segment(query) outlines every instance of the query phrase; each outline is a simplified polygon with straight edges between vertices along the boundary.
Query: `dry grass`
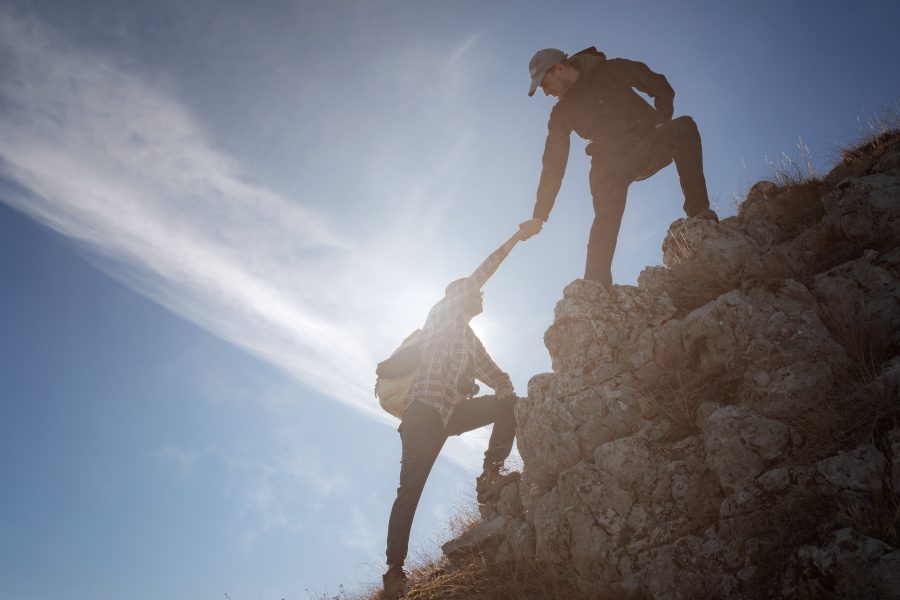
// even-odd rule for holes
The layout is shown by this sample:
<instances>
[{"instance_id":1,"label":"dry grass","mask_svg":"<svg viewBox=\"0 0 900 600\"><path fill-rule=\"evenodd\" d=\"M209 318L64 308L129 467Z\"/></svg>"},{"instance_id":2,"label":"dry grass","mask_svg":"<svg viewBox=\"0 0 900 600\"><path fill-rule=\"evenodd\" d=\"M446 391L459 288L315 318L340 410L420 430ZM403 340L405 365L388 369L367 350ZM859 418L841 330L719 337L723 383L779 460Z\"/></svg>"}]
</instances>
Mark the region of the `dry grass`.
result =
<instances>
[{"instance_id":1,"label":"dry grass","mask_svg":"<svg viewBox=\"0 0 900 600\"><path fill-rule=\"evenodd\" d=\"M812 490L800 494L796 493L778 497L754 507L754 511L739 518L732 525L738 534L755 541L755 547L750 552L750 560L756 569L752 581L747 587L751 598L768 598L772 589L777 589L785 574L786 567L791 564L797 548L805 545L820 544L835 527L837 515L837 506L834 498L824 496ZM820 596L798 596L815 599Z\"/></svg>"},{"instance_id":2,"label":"dry grass","mask_svg":"<svg viewBox=\"0 0 900 600\"><path fill-rule=\"evenodd\" d=\"M713 300L722 294L734 288L737 283L737 278L728 278L696 258L682 231L668 232L666 243L670 249L667 256L667 275L663 287L679 311L675 317L680 317L697 308Z\"/></svg>"},{"instance_id":3,"label":"dry grass","mask_svg":"<svg viewBox=\"0 0 900 600\"><path fill-rule=\"evenodd\" d=\"M894 547L900 547L900 495L896 492L888 489L884 489L860 501L854 502L845 501L839 505L836 514L836 519L839 524L851 527L870 537L880 540Z\"/></svg>"},{"instance_id":4,"label":"dry grass","mask_svg":"<svg viewBox=\"0 0 900 600\"><path fill-rule=\"evenodd\" d=\"M827 176L818 171L813 163L809 149L803 140L799 138L794 155L783 151L775 161L766 157L765 161L771 171L771 181L776 187L766 193L766 199L770 201L778 197L782 200L774 210L777 224L782 231L782 240L788 239L814 222L821 216L820 198L827 189L845 177L862 175L869 171L891 145L900 139L900 99L891 106L885 105L878 113L860 118L865 134L860 138L837 147L835 165ZM735 195L735 205L738 215L742 214L742 206L752 194Z\"/></svg>"},{"instance_id":5,"label":"dry grass","mask_svg":"<svg viewBox=\"0 0 900 600\"><path fill-rule=\"evenodd\" d=\"M822 320L833 336L843 347L848 357L845 370L835 373L835 381L829 394L823 398L815 410L802 412L791 417L789 422L807 441L805 448L794 457L794 461L802 461L820 457L870 442L884 446L883 438L887 431L900 424L900 382L885 377L883 372L888 360L899 350L890 346L890 332L875 326L863 327L853 321L858 315L840 315L831 311L822 315Z\"/></svg>"},{"instance_id":6,"label":"dry grass","mask_svg":"<svg viewBox=\"0 0 900 600\"><path fill-rule=\"evenodd\" d=\"M789 201L784 204L778 212L779 243L793 238L820 220L824 214L824 209L821 203L821 198L829 189L822 179L817 177L806 181L793 184L785 188L786 195Z\"/></svg>"},{"instance_id":7,"label":"dry grass","mask_svg":"<svg viewBox=\"0 0 900 600\"><path fill-rule=\"evenodd\" d=\"M874 159L880 158L885 149L900 138L900 98L891 105L883 105L877 113L869 115L865 115L859 119L865 133L862 138L838 148L838 164L850 166L861 161L869 163Z\"/></svg>"},{"instance_id":8,"label":"dry grass","mask_svg":"<svg viewBox=\"0 0 900 600\"><path fill-rule=\"evenodd\" d=\"M672 273L671 279L667 282L664 288L677 309L674 318L680 318L694 310L714 300L737 286L737 280L723 277L711 269L704 268L702 264L689 262L671 269Z\"/></svg>"},{"instance_id":9,"label":"dry grass","mask_svg":"<svg viewBox=\"0 0 900 600\"><path fill-rule=\"evenodd\" d=\"M442 558L412 567L409 574L409 586L402 598L406 600L627 600L641 600L647 597L644 593L627 594L620 591L614 592L597 577L590 577L568 564L554 564L535 561L503 562L492 562L481 555L462 565L452 566ZM381 600L382 594L379 586L373 585L354 594L343 592L336 596L321 595L309 600Z\"/></svg>"},{"instance_id":10,"label":"dry grass","mask_svg":"<svg viewBox=\"0 0 900 600\"><path fill-rule=\"evenodd\" d=\"M887 358L898 350L884 343L884 332L862 329L833 318L823 320L850 357L846 372L839 374L832 392L815 410L792 416L791 423L807 441L806 446L789 460L800 465L868 441L883 449L885 432L900 424L900 384L879 378ZM880 492L854 502L810 491L807 495L792 494L773 499L732 525L757 540L762 532L769 532L751 559L757 568L755 589L766 590L782 577L794 551L801 545L819 543L837 527L851 526L865 534L896 546L900 545L900 491L887 486ZM626 598L621 592L614 593L597 577L587 577L573 566L535 562L492 562L480 556L461 566L453 566L441 557L422 555L410 562L410 585L405 600L566 600ZM765 209L776 217L780 241L791 239L821 218L821 197L835 181L827 181L814 169L807 146L800 140L795 157L782 153L777 163L769 162L777 189L770 192L766 200L780 199ZM727 385L686 369L673 369L666 378L642 387L641 392L656 411L674 424L673 435L683 437L698 433L697 408L706 400L720 401L730 393ZM682 315L735 288L741 281L729 280L693 260L686 242L673 235L675 264L670 265L665 288ZM870 135L842 150L839 165L862 173L870 168L890 145L900 140L900 110L887 111L870 122ZM813 275L858 256L862 249L848 241L837 240L820 262L809 265ZM450 536L456 538L481 522L476 509L472 505L457 512L448 525ZM340 589L337 596L320 595L316 600L379 600L380 586L371 585L353 594ZM809 582L808 598L825 592Z\"/></svg>"},{"instance_id":11,"label":"dry grass","mask_svg":"<svg viewBox=\"0 0 900 600\"><path fill-rule=\"evenodd\" d=\"M795 154L782 153L776 160L765 159L772 172L771 179L772 189L767 190L763 196L749 192L735 207L740 218L762 218L776 226L778 235L774 241L779 244L793 239L819 221L825 212L820 199L843 177L863 174L869 170L892 144L900 140L900 101L895 108L887 107L875 117L868 118L868 132L865 137L841 148L838 164L827 178L815 168L808 146L800 138ZM669 275L664 287L678 309L681 316L734 288L744 279L762 277L763 273L741 273L731 277L725 277L695 259L683 236L676 232L669 234L667 242L672 248L668 256ZM829 268L855 257L861 252L857 242L846 240L831 240L829 252L816 255L809 267L809 273L781 273L781 275L806 279ZM784 265L756 265L757 270L772 268L784 270ZM750 204L756 205L751 210L757 215L749 216L747 208Z\"/></svg>"},{"instance_id":12,"label":"dry grass","mask_svg":"<svg viewBox=\"0 0 900 600\"><path fill-rule=\"evenodd\" d=\"M771 172L770 180L753 185L747 180L748 190L742 194L733 194L734 204L737 215L742 215L746 200L752 197L762 197L767 200L772 200L783 192L800 190L812 184L822 182L823 178L813 164L808 146L800 138L797 145L797 154L793 155L783 151L775 161L766 156L764 159ZM757 190L757 186L765 183L771 186L764 194Z\"/></svg>"},{"instance_id":13,"label":"dry grass","mask_svg":"<svg viewBox=\"0 0 900 600\"><path fill-rule=\"evenodd\" d=\"M473 503L468 503L459 507L450 518L447 525L448 540L457 538L470 531L482 523L482 519L477 505Z\"/></svg>"},{"instance_id":14,"label":"dry grass","mask_svg":"<svg viewBox=\"0 0 900 600\"><path fill-rule=\"evenodd\" d=\"M777 161L772 161L766 156L765 160L773 175L772 181L780 188L789 188L805 184L809 182L822 179L812 162L811 154L807 145L800 137L797 146L797 156L782 152Z\"/></svg>"},{"instance_id":15,"label":"dry grass","mask_svg":"<svg viewBox=\"0 0 900 600\"><path fill-rule=\"evenodd\" d=\"M669 442L700 433L700 428L697 423L697 410L702 403L709 401L720 403L729 402L733 383L728 381L724 375L713 377L685 369L672 369L667 372L665 377L642 385L639 390L640 395L648 401L651 407L674 425L671 431Z\"/></svg>"},{"instance_id":16,"label":"dry grass","mask_svg":"<svg viewBox=\"0 0 900 600\"><path fill-rule=\"evenodd\" d=\"M534 561L520 562L490 562L481 557L454 569L424 580L415 581L403 598L407 600L593 600L616 599L623 600L644 598L644 594L632 595L612 591L596 577L588 577L567 564L551 564Z\"/></svg>"},{"instance_id":17,"label":"dry grass","mask_svg":"<svg viewBox=\"0 0 900 600\"><path fill-rule=\"evenodd\" d=\"M586 569L577 569L569 563L553 564L533 560L513 562L495 562L484 556L474 556L466 563L454 565L441 556L418 552L407 563L409 586L402 598L408 600L642 600L646 595L612 592L597 575L586 575ZM460 507L449 522L447 532L451 539L463 534L479 524L481 520L476 505L467 504ZM353 592L340 589L337 595L320 594L315 596L309 595L309 600L382 600L380 584L361 585Z\"/></svg>"},{"instance_id":18,"label":"dry grass","mask_svg":"<svg viewBox=\"0 0 900 600\"><path fill-rule=\"evenodd\" d=\"M842 264L860 257L869 245L863 240L850 240L837 236L830 236L819 243L823 247L827 247L828 251L817 253L807 266L807 272L803 274L805 283L811 283L816 276Z\"/></svg>"}]
</instances>

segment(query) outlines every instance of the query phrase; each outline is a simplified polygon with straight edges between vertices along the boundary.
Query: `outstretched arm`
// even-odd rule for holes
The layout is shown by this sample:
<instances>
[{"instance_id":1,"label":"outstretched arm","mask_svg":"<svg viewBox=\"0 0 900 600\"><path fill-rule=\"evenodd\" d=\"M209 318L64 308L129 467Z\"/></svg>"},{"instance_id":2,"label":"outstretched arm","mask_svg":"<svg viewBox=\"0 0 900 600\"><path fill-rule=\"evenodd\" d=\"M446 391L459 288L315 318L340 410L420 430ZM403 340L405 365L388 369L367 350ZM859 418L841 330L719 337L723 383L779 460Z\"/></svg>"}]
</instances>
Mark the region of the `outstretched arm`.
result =
<instances>
[{"instance_id":1,"label":"outstretched arm","mask_svg":"<svg viewBox=\"0 0 900 600\"><path fill-rule=\"evenodd\" d=\"M536 200L533 211L534 218L546 223L561 186L565 172L570 148L571 124L557 105L552 111L548 124L548 130L542 162L542 170L536 194Z\"/></svg>"},{"instance_id":2,"label":"outstretched arm","mask_svg":"<svg viewBox=\"0 0 900 600\"><path fill-rule=\"evenodd\" d=\"M534 234L527 231L526 220L515 233L481 263L470 276L456 281L449 286L444 297L432 308L426 321L426 329L439 328L452 321L469 301L471 294L477 294L486 282L494 273L518 241L527 239Z\"/></svg>"},{"instance_id":3,"label":"outstretched arm","mask_svg":"<svg viewBox=\"0 0 900 600\"><path fill-rule=\"evenodd\" d=\"M515 245L520 241L530 238L536 232L532 233L531 228L527 225L532 221L526 221L520 225L518 230L496 250L469 276L470 286L474 286L474 289L480 289L493 274Z\"/></svg>"}]
</instances>

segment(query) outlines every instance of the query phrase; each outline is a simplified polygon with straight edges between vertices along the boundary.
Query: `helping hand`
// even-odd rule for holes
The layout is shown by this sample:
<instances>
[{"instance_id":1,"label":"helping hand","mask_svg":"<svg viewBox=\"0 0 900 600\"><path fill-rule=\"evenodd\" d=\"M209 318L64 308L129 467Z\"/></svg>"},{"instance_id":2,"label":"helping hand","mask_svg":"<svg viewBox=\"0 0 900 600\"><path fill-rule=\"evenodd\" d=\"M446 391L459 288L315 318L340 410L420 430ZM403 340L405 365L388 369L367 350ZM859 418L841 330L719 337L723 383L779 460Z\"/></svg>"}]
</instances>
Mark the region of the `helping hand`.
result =
<instances>
[{"instance_id":1,"label":"helping hand","mask_svg":"<svg viewBox=\"0 0 900 600\"><path fill-rule=\"evenodd\" d=\"M524 241L532 237L541 231L544 222L538 218L534 218L523 222L519 226L519 230L518 235L520 240Z\"/></svg>"}]
</instances>

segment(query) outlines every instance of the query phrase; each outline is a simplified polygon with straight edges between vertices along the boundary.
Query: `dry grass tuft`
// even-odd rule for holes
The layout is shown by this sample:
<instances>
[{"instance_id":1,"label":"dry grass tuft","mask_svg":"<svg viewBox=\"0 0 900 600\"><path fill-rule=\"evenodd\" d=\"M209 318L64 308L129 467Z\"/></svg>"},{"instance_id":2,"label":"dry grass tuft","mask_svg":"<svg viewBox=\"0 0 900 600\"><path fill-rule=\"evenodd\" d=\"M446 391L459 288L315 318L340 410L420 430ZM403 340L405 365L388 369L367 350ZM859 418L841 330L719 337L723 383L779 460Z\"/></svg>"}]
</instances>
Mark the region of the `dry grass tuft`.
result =
<instances>
[{"instance_id":1,"label":"dry grass tuft","mask_svg":"<svg viewBox=\"0 0 900 600\"><path fill-rule=\"evenodd\" d=\"M879 492L859 501L853 502L845 501L838 506L836 517L837 522L841 525L851 527L870 537L880 540L894 547L900 547L900 495L895 491L884 489Z\"/></svg>"},{"instance_id":2,"label":"dry grass tuft","mask_svg":"<svg viewBox=\"0 0 900 600\"><path fill-rule=\"evenodd\" d=\"M796 157L784 152L782 152L777 162L769 160L766 156L766 163L773 172L773 182L780 188L789 188L802 185L812 181L820 180L821 176L813 165L809 148L802 139L798 140Z\"/></svg>"},{"instance_id":3,"label":"dry grass tuft","mask_svg":"<svg viewBox=\"0 0 900 600\"><path fill-rule=\"evenodd\" d=\"M786 200L779 208L778 215L779 238L776 242L782 242L794 238L800 233L813 225L822 218L824 211L821 201L822 196L827 192L827 186L822 179L817 177L803 182L793 184L785 188L785 196Z\"/></svg>"},{"instance_id":4,"label":"dry grass tuft","mask_svg":"<svg viewBox=\"0 0 900 600\"><path fill-rule=\"evenodd\" d=\"M700 405L708 401L720 403L728 403L733 392L732 385L723 374L713 377L685 369L672 369L667 372L665 377L643 384L639 390L640 395L647 400L652 408L673 424L668 441L674 441L700 433L700 428L697 423L697 412Z\"/></svg>"},{"instance_id":5,"label":"dry grass tuft","mask_svg":"<svg viewBox=\"0 0 900 600\"><path fill-rule=\"evenodd\" d=\"M892 106L883 105L878 113L860 118L860 122L864 124L865 133L864 137L847 146L840 149L840 162L848 164L870 159L879 158L885 149L900 138L900 100L896 100Z\"/></svg>"},{"instance_id":6,"label":"dry grass tuft","mask_svg":"<svg viewBox=\"0 0 900 600\"><path fill-rule=\"evenodd\" d=\"M532 560L512 562L491 561L489 556L479 555L460 565L453 565L443 557L419 553L407 562L409 585L402 599L407 600L641 600L647 597L642 594L628 594L618 591L613 593L597 574L587 575L588 568L579 570L570 563L555 564ZM310 596L308 600L382 600L381 585L374 584L367 586L361 586L353 593L342 589L334 596L326 594ZM476 506L470 504L461 507L451 519L448 530L451 537L457 537L480 523Z\"/></svg>"},{"instance_id":7,"label":"dry grass tuft","mask_svg":"<svg viewBox=\"0 0 900 600\"><path fill-rule=\"evenodd\" d=\"M830 393L822 399L816 409L792 416L791 425L800 432L807 441L806 447L793 458L800 461L824 456L868 442L883 445L883 436L893 427L900 426L900 382L886 376L884 370L889 360L898 351L889 344L891 332L873 326L865 327L853 321L858 315L843 315L830 311L822 315L822 320L836 341L842 345L849 359L843 372L836 372L834 384Z\"/></svg>"},{"instance_id":8,"label":"dry grass tuft","mask_svg":"<svg viewBox=\"0 0 900 600\"><path fill-rule=\"evenodd\" d=\"M836 183L846 177L856 177L867 174L871 169L890 147L900 141L900 99L891 106L884 105L880 112L860 120L867 125L865 136L849 144L838 147L836 152L838 159L836 166L826 178L831 183Z\"/></svg>"},{"instance_id":9,"label":"dry grass tuft","mask_svg":"<svg viewBox=\"0 0 900 600\"><path fill-rule=\"evenodd\" d=\"M442 561L420 566L411 571L409 586L402 600L628 600L641 600L647 596L640 594L614 593L595 578L587 578L567 564L553 564L534 561L522 562L491 562L482 557L478 557L463 565L452 567ZM323 596L315 600L381 600L381 590L374 587L361 595Z\"/></svg>"},{"instance_id":10,"label":"dry grass tuft","mask_svg":"<svg viewBox=\"0 0 900 600\"><path fill-rule=\"evenodd\" d=\"M737 278L724 277L716 268L711 268L695 256L693 251L686 239L683 231L669 232L666 242L671 248L668 255L666 277L663 287L678 310L676 317L683 316L689 312L713 300L722 294L734 288L737 284Z\"/></svg>"},{"instance_id":11,"label":"dry grass tuft","mask_svg":"<svg viewBox=\"0 0 900 600\"><path fill-rule=\"evenodd\" d=\"M482 519L477 504L469 503L458 507L456 511L450 518L447 525L447 530L449 534L449 539L455 539L470 531L482 523Z\"/></svg>"},{"instance_id":12,"label":"dry grass tuft","mask_svg":"<svg viewBox=\"0 0 900 600\"><path fill-rule=\"evenodd\" d=\"M403 600L593 600L639 598L643 596L630 596L620 592L614 593L596 578L588 578L567 564L553 564L534 561L522 562L491 562L481 557L459 567L424 580L414 581Z\"/></svg>"},{"instance_id":13,"label":"dry grass tuft","mask_svg":"<svg viewBox=\"0 0 900 600\"><path fill-rule=\"evenodd\" d=\"M837 519L837 505L834 498L824 496L812 490L808 490L804 493L781 496L755 506L753 512L741 516L731 524L738 534L755 541L753 547L747 549L750 554L750 562L756 567L753 579L746 589L754 591L749 597L770 597L767 592L774 588L773 583L781 581L785 574L786 567L791 564L797 548L806 545L815 545L821 543L835 527ZM800 595L805 598L816 598L820 596Z\"/></svg>"}]
</instances>

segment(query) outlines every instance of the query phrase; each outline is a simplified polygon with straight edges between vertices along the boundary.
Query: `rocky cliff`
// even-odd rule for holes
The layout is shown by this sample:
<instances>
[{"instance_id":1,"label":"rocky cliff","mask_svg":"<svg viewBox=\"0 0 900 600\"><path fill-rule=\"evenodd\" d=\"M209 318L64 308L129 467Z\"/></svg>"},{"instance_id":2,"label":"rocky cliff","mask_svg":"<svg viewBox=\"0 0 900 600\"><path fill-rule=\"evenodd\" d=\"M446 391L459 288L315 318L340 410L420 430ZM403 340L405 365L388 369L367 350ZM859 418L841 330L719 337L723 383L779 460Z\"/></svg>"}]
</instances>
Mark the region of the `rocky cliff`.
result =
<instances>
[{"instance_id":1,"label":"rocky cliff","mask_svg":"<svg viewBox=\"0 0 900 600\"><path fill-rule=\"evenodd\" d=\"M900 135L879 138L847 156L826 178L788 183L758 182L740 205L737 216L722 221L680 220L673 223L663 244L664 265L645 269L636 287L615 285L611 291L578 279L565 289L545 338L554 372L534 376L517 411L523 472L498 491L496 500L481 507L483 523L443 548L453 561L476 551L491 561L521 561L568 565L601 590L659 598L728 597L830 597L900 598L900 244Z\"/></svg>"}]
</instances>

